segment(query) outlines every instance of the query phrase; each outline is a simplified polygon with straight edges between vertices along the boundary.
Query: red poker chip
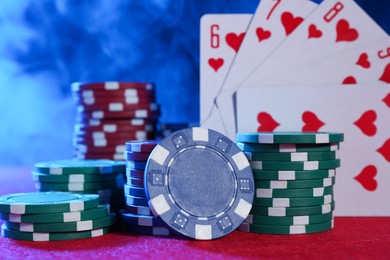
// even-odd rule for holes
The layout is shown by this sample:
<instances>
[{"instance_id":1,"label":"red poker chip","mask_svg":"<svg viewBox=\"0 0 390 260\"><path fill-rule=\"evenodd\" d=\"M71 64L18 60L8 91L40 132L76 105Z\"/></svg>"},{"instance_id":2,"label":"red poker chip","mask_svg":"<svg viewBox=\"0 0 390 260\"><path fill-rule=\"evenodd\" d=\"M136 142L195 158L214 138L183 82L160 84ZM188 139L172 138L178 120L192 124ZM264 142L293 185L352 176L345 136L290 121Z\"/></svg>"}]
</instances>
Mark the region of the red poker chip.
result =
<instances>
[{"instance_id":1,"label":"red poker chip","mask_svg":"<svg viewBox=\"0 0 390 260\"><path fill-rule=\"evenodd\" d=\"M86 111L82 113L79 113L80 117L84 120L89 119L121 119L140 118L144 119L149 118L156 118L160 116L160 111L152 111L145 109L140 109L138 110L128 110L124 112L116 112L99 110L95 111Z\"/></svg>"},{"instance_id":2,"label":"red poker chip","mask_svg":"<svg viewBox=\"0 0 390 260\"><path fill-rule=\"evenodd\" d=\"M126 147L126 151L133 152L141 152L148 153L152 152L159 142L159 140L147 140L143 141L131 140L125 143Z\"/></svg>"},{"instance_id":3,"label":"red poker chip","mask_svg":"<svg viewBox=\"0 0 390 260\"><path fill-rule=\"evenodd\" d=\"M139 187L144 187L144 179L132 178L127 178L127 184L132 186Z\"/></svg>"},{"instance_id":4,"label":"red poker chip","mask_svg":"<svg viewBox=\"0 0 390 260\"><path fill-rule=\"evenodd\" d=\"M75 82L71 84L71 87L73 92L77 92L81 90L104 90L108 91L112 90L133 89L147 90L154 89L154 84L149 82L124 82L112 81L108 81L106 82Z\"/></svg>"},{"instance_id":5,"label":"red poker chip","mask_svg":"<svg viewBox=\"0 0 390 260\"><path fill-rule=\"evenodd\" d=\"M125 104L136 104L155 103L156 99L154 95L148 95L146 96L126 96L116 97L118 96L110 97L95 97L85 98L75 97L74 99L76 103L76 104L81 105L89 106L90 105L103 105L114 102L119 102Z\"/></svg>"},{"instance_id":6,"label":"red poker chip","mask_svg":"<svg viewBox=\"0 0 390 260\"><path fill-rule=\"evenodd\" d=\"M139 110L143 109L153 111L159 111L160 109L159 105L156 103L148 103L142 104L128 105L121 103L112 102L104 105L91 105L89 106L79 105L76 107L78 112L85 112L96 111L100 110L112 112L125 112L135 110Z\"/></svg>"},{"instance_id":7,"label":"red poker chip","mask_svg":"<svg viewBox=\"0 0 390 260\"><path fill-rule=\"evenodd\" d=\"M129 178L134 178L143 179L144 177L144 172L143 170L139 170L135 169L126 168L126 176Z\"/></svg>"},{"instance_id":8,"label":"red poker chip","mask_svg":"<svg viewBox=\"0 0 390 260\"><path fill-rule=\"evenodd\" d=\"M97 154L85 153L81 153L77 152L74 154L74 158L83 160L84 159L94 159L92 160L100 159L119 160L125 160L123 154L111 153L101 153Z\"/></svg>"},{"instance_id":9,"label":"red poker chip","mask_svg":"<svg viewBox=\"0 0 390 260\"><path fill-rule=\"evenodd\" d=\"M98 133L117 133L130 132L141 131L152 132L156 132L156 126L152 124L148 124L141 126L133 126L113 124L106 124L99 126L90 126L83 124L75 124L74 128L75 132L79 132Z\"/></svg>"},{"instance_id":10,"label":"red poker chip","mask_svg":"<svg viewBox=\"0 0 390 260\"><path fill-rule=\"evenodd\" d=\"M126 160L143 161L147 161L150 155L150 153L146 152L147 153L137 152L133 152L125 151L124 154Z\"/></svg>"},{"instance_id":11,"label":"red poker chip","mask_svg":"<svg viewBox=\"0 0 390 260\"><path fill-rule=\"evenodd\" d=\"M123 144L114 145L102 147L94 147L83 144L76 144L75 146L74 144L75 151L79 153L82 153L87 154L85 153L92 154L123 154L125 150L125 145Z\"/></svg>"},{"instance_id":12,"label":"red poker chip","mask_svg":"<svg viewBox=\"0 0 390 260\"><path fill-rule=\"evenodd\" d=\"M144 139L151 136L155 136L155 132L138 131L120 132L115 133L93 132L76 132L75 130L74 135L75 139L83 138L81 139L96 140L100 139L113 140L117 139L126 140L137 140Z\"/></svg>"},{"instance_id":13,"label":"red poker chip","mask_svg":"<svg viewBox=\"0 0 390 260\"><path fill-rule=\"evenodd\" d=\"M131 138L122 138L98 139L86 138L76 137L78 138L73 138L73 144L76 145L82 144L87 145L91 147L104 147L120 145L124 143ZM152 134L148 134L144 140L149 139L150 139L156 135ZM131 139L134 140L138 140L136 139Z\"/></svg>"},{"instance_id":14,"label":"red poker chip","mask_svg":"<svg viewBox=\"0 0 390 260\"><path fill-rule=\"evenodd\" d=\"M106 98L125 97L142 97L146 98L151 97L155 97L155 91L153 90L131 89L125 89L121 90L109 90L105 91L97 90L84 90L71 94L75 98L85 99L92 98L103 98L108 99Z\"/></svg>"},{"instance_id":15,"label":"red poker chip","mask_svg":"<svg viewBox=\"0 0 390 260\"><path fill-rule=\"evenodd\" d=\"M115 124L119 126L143 126L147 124L155 124L157 123L157 119L147 118L145 119L141 118L121 119L96 119L82 118L78 117L77 119L76 117L76 123L88 126L102 126L108 124Z\"/></svg>"}]
</instances>

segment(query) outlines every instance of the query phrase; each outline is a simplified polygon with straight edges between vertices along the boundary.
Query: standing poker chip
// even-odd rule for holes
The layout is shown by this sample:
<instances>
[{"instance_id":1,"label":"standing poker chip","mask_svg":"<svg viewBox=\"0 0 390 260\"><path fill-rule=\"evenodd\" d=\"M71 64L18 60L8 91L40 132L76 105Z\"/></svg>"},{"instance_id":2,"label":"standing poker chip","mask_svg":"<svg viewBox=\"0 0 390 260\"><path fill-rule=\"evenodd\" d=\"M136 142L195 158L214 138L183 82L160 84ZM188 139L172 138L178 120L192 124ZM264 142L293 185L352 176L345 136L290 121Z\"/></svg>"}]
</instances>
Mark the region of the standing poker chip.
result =
<instances>
[{"instance_id":1,"label":"standing poker chip","mask_svg":"<svg viewBox=\"0 0 390 260\"><path fill-rule=\"evenodd\" d=\"M62 212L70 212L83 210L97 207L99 203L99 195L95 194L76 194L61 192L39 192L35 193L19 193L0 196L0 212L6 213L23 214L51 213Z\"/></svg>"},{"instance_id":2,"label":"standing poker chip","mask_svg":"<svg viewBox=\"0 0 390 260\"><path fill-rule=\"evenodd\" d=\"M240 142L252 143L271 144L300 144L304 143L309 144L313 144L336 143L344 141L344 136L342 133L320 132L260 132L262 133L257 132L255 133L237 133L237 141Z\"/></svg>"},{"instance_id":3,"label":"standing poker chip","mask_svg":"<svg viewBox=\"0 0 390 260\"><path fill-rule=\"evenodd\" d=\"M254 195L254 182L249 163L245 156L231 140L216 131L200 128L187 128L174 133L160 142L151 153L145 171L145 187L149 205L156 216L160 216L164 223L179 233L191 238L202 240L209 240L225 236L236 229L248 215L251 209Z\"/></svg>"}]
</instances>

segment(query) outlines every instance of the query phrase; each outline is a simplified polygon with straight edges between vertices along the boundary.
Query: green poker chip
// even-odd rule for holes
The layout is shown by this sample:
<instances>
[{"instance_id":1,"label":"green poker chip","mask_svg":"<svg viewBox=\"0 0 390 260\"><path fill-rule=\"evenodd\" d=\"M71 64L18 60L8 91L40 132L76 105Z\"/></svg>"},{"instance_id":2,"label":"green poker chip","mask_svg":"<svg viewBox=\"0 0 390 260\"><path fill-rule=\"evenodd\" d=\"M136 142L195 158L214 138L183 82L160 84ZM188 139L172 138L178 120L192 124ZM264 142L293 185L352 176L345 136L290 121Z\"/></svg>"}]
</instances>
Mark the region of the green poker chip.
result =
<instances>
[{"instance_id":1,"label":"green poker chip","mask_svg":"<svg viewBox=\"0 0 390 260\"><path fill-rule=\"evenodd\" d=\"M107 174L80 174L58 175L53 175L40 173L36 172L32 172L32 179L35 181L50 183L76 183L99 182L108 182L124 180L124 178L125 178L123 173Z\"/></svg>"},{"instance_id":2,"label":"green poker chip","mask_svg":"<svg viewBox=\"0 0 390 260\"><path fill-rule=\"evenodd\" d=\"M319 161L294 162L286 162L264 161L250 161L251 168L254 170L315 170L330 169L334 169L340 167L340 159L335 159L337 160Z\"/></svg>"},{"instance_id":3,"label":"green poker chip","mask_svg":"<svg viewBox=\"0 0 390 260\"><path fill-rule=\"evenodd\" d=\"M256 225L252 224L244 223L239 226L238 230L246 232L266 234L305 234L322 232L330 230L334 227L334 221L332 220L326 222L314 224L302 225L283 226L261 225Z\"/></svg>"},{"instance_id":4,"label":"green poker chip","mask_svg":"<svg viewBox=\"0 0 390 260\"><path fill-rule=\"evenodd\" d=\"M21 223L5 222L6 228L12 230L23 232L56 232L54 233L63 232L77 232L103 228L108 227L114 224L116 220L116 216L114 212L110 214L111 215L96 219L77 222L50 223Z\"/></svg>"},{"instance_id":5,"label":"green poker chip","mask_svg":"<svg viewBox=\"0 0 390 260\"><path fill-rule=\"evenodd\" d=\"M252 170L254 177L255 180L306 180L319 179L335 177L336 173L336 169L329 169L325 170L302 171L283 171L261 170Z\"/></svg>"},{"instance_id":6,"label":"green poker chip","mask_svg":"<svg viewBox=\"0 0 390 260\"><path fill-rule=\"evenodd\" d=\"M88 238L96 237L101 236L107 233L109 229L107 228L97 229L88 231L72 232L47 233L37 232L23 232L10 229L7 228L5 222L1 227L1 235L4 237L10 238L18 240L39 241L51 241L70 240Z\"/></svg>"},{"instance_id":7,"label":"green poker chip","mask_svg":"<svg viewBox=\"0 0 390 260\"><path fill-rule=\"evenodd\" d=\"M42 191L82 191L97 190L114 189L118 189L122 188L125 183L125 181L123 177L122 180L118 180L102 182L74 183L56 183L36 182L35 185L36 189L38 189Z\"/></svg>"},{"instance_id":8,"label":"green poker chip","mask_svg":"<svg viewBox=\"0 0 390 260\"><path fill-rule=\"evenodd\" d=\"M298 225L302 225L315 224L330 221L333 219L333 212L324 214L316 215L294 216L280 217L267 216L255 215L249 215L244 221L244 223L251 224L260 225L283 226Z\"/></svg>"},{"instance_id":9,"label":"green poker chip","mask_svg":"<svg viewBox=\"0 0 390 260\"><path fill-rule=\"evenodd\" d=\"M55 223L72 222L76 222L96 219L108 216L110 212L110 205L99 205L98 207L86 210L79 211L58 213L36 214L18 214L0 213L0 219L10 222L17 223Z\"/></svg>"},{"instance_id":10,"label":"green poker chip","mask_svg":"<svg viewBox=\"0 0 390 260\"><path fill-rule=\"evenodd\" d=\"M256 190L255 197L260 198L296 198L317 197L321 197L327 195L333 195L333 186L329 186L331 187L326 187L302 189L270 189L256 188Z\"/></svg>"},{"instance_id":11,"label":"green poker chip","mask_svg":"<svg viewBox=\"0 0 390 260\"><path fill-rule=\"evenodd\" d=\"M255 188L279 189L303 189L310 188L323 187L327 187L331 186L335 184L335 177L331 177L333 178L316 179L310 180L293 180L289 181L281 180L261 180L255 181Z\"/></svg>"},{"instance_id":12,"label":"green poker chip","mask_svg":"<svg viewBox=\"0 0 390 260\"><path fill-rule=\"evenodd\" d=\"M252 133L238 133L236 138L238 142L256 143L271 144L296 144L300 143L311 144L336 143L342 142L344 140L344 136L342 133L322 132L254 132Z\"/></svg>"},{"instance_id":13,"label":"green poker chip","mask_svg":"<svg viewBox=\"0 0 390 260\"><path fill-rule=\"evenodd\" d=\"M298 207L317 206L330 203L333 202L333 196L331 195L326 195L321 197L303 198L255 198L252 206L267 207Z\"/></svg>"},{"instance_id":14,"label":"green poker chip","mask_svg":"<svg viewBox=\"0 0 390 260\"><path fill-rule=\"evenodd\" d=\"M326 152L335 151L339 150L339 143L311 144L297 144L293 143L289 144L268 144L252 143L248 143L236 142L237 146L243 151L247 152L266 153L282 153L286 152L286 153L309 152Z\"/></svg>"},{"instance_id":15,"label":"green poker chip","mask_svg":"<svg viewBox=\"0 0 390 260\"><path fill-rule=\"evenodd\" d=\"M333 211L335 207L335 206L334 202L331 203L318 206L298 207L252 207L250 214L268 216L295 216L312 215L316 215L329 213Z\"/></svg>"},{"instance_id":16,"label":"green poker chip","mask_svg":"<svg viewBox=\"0 0 390 260\"><path fill-rule=\"evenodd\" d=\"M126 162L122 161L104 160L56 160L58 161L53 161L37 163L34 166L35 170L33 171L46 174L58 175L79 174L108 174L125 172L126 168Z\"/></svg>"},{"instance_id":17,"label":"green poker chip","mask_svg":"<svg viewBox=\"0 0 390 260\"><path fill-rule=\"evenodd\" d=\"M334 160L339 159L339 155L337 151L333 151L329 152L305 152L285 153L271 153L261 152L263 153L255 152L244 152L248 160L263 161L282 161L286 162L313 161L317 161Z\"/></svg>"},{"instance_id":18,"label":"green poker chip","mask_svg":"<svg viewBox=\"0 0 390 260\"><path fill-rule=\"evenodd\" d=\"M0 196L0 212L4 213L25 214L51 213L80 211L97 207L99 203L99 195L93 194L76 194L61 192L39 192L35 193L19 193Z\"/></svg>"}]
</instances>

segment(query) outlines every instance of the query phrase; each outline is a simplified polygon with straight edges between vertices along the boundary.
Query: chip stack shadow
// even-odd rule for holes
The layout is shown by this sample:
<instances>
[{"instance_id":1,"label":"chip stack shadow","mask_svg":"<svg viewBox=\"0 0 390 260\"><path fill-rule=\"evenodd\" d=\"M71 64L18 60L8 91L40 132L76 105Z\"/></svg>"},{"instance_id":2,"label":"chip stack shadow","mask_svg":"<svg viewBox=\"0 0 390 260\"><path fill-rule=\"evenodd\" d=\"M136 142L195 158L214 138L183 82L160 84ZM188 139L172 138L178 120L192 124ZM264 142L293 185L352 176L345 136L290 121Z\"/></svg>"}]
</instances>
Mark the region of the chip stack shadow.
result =
<instances>
[{"instance_id":1,"label":"chip stack shadow","mask_svg":"<svg viewBox=\"0 0 390 260\"><path fill-rule=\"evenodd\" d=\"M83 83L77 82L72 84L72 91L77 107L77 115L74 132L73 143L75 151L74 157L78 159L100 159L123 160L124 144L127 140L140 140L155 139L156 135L156 127L160 113L160 108L156 101L154 84L150 83L130 82L117 82Z\"/></svg>"},{"instance_id":2,"label":"chip stack shadow","mask_svg":"<svg viewBox=\"0 0 390 260\"><path fill-rule=\"evenodd\" d=\"M250 215L238 229L247 232L269 234L303 234L327 231L334 227L333 213L335 206L333 187L335 183L336 169L341 165L338 153L339 143L343 141L344 136L340 133L314 133L292 132L276 132L272 133L237 133L237 144L247 157L250 162L255 182L255 197Z\"/></svg>"},{"instance_id":3,"label":"chip stack shadow","mask_svg":"<svg viewBox=\"0 0 390 260\"><path fill-rule=\"evenodd\" d=\"M125 176L126 165L124 161L102 160L59 160L55 161L36 163L33 170L32 177L35 182L35 186L38 191L58 191L88 194L96 194L100 195L99 200L101 204L110 204L113 211L118 211L124 207L123 188L126 181Z\"/></svg>"},{"instance_id":4,"label":"chip stack shadow","mask_svg":"<svg viewBox=\"0 0 390 260\"><path fill-rule=\"evenodd\" d=\"M133 233L151 235L170 235L171 231L166 227L160 218L154 216L149 207L144 186L144 174L147 161L152 151L159 142L155 140L143 141L134 140L126 142L124 156L126 160L126 172L127 182L124 186L125 199L126 205L125 209L119 212L119 220L121 223L122 230Z\"/></svg>"}]
</instances>

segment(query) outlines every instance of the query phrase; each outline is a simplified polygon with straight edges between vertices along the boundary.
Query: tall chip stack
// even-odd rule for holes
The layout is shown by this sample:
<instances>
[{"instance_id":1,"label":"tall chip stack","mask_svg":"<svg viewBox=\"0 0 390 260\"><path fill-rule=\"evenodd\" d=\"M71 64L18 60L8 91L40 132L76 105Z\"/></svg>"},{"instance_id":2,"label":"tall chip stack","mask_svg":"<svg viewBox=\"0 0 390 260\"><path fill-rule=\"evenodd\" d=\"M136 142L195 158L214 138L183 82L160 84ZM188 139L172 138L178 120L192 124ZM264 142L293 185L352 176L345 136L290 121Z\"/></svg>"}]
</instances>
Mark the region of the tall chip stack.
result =
<instances>
[{"instance_id":1,"label":"tall chip stack","mask_svg":"<svg viewBox=\"0 0 390 260\"><path fill-rule=\"evenodd\" d=\"M36 193L23 193L11 194L0 196L0 219L5 221L1 228L1 232L2 236L18 240L41 241L48 241L69 240L95 237L104 235L115 222L116 218L115 213L110 213L110 207L107 205L99 205L99 196L90 194L74 194L63 192L40 192Z\"/></svg>"},{"instance_id":2,"label":"tall chip stack","mask_svg":"<svg viewBox=\"0 0 390 260\"><path fill-rule=\"evenodd\" d=\"M144 184L145 169L147 161L151 153L158 143L156 140L144 141L134 141L136 140L126 142L126 149L124 153L124 156L126 160L126 172L127 182L124 186L125 197L126 205L125 209L119 212L119 220L122 225L122 229L129 232L134 233L150 235L170 235L171 231L166 227L160 218L154 216L149 207Z\"/></svg>"},{"instance_id":3,"label":"tall chip stack","mask_svg":"<svg viewBox=\"0 0 390 260\"><path fill-rule=\"evenodd\" d=\"M339 143L343 141L344 137L342 133L313 133L291 132L276 132L272 133L237 133L237 144L247 157L250 163L255 181L255 196L252 209L249 216L238 229L247 232L269 234L300 234L320 232L329 230L333 228L333 213L335 206L334 192L333 187L335 183L336 169L341 165L338 153Z\"/></svg>"},{"instance_id":4,"label":"tall chip stack","mask_svg":"<svg viewBox=\"0 0 390 260\"><path fill-rule=\"evenodd\" d=\"M78 116L75 125L73 142L75 150L75 158L80 159L100 159L123 160L124 144L127 140L140 140L155 139L156 135L156 127L160 113L160 106L156 103L155 92L155 88L152 83L122 82L81 83L77 82L72 84L72 91L77 107Z\"/></svg>"},{"instance_id":5,"label":"tall chip stack","mask_svg":"<svg viewBox=\"0 0 390 260\"><path fill-rule=\"evenodd\" d=\"M32 173L32 177L35 182L35 186L38 191L57 191L87 194L98 194L100 204L110 204L111 210L118 211L124 207L123 188L125 181L125 175L126 165L124 161L100 160L59 160L57 161L42 162L34 164L34 170Z\"/></svg>"}]
</instances>

